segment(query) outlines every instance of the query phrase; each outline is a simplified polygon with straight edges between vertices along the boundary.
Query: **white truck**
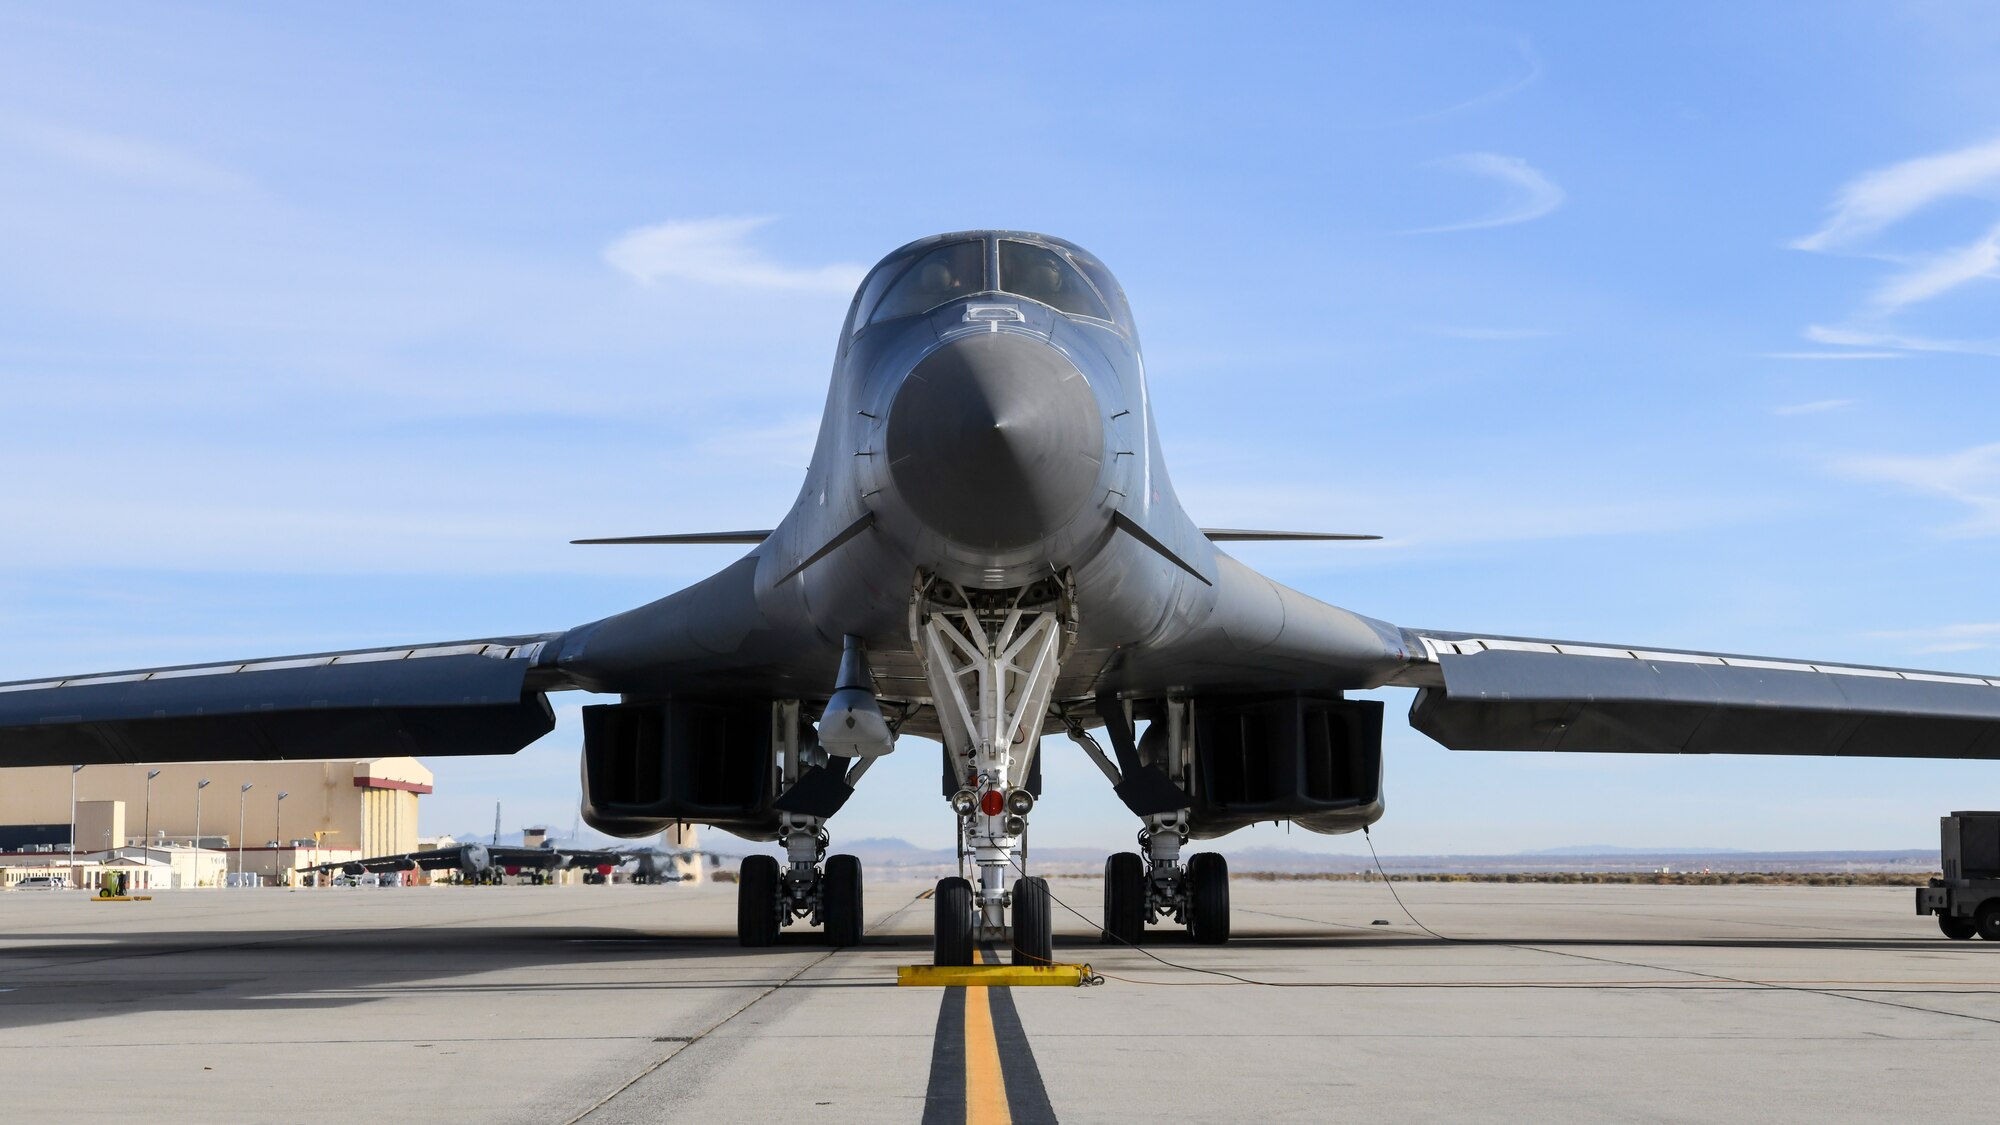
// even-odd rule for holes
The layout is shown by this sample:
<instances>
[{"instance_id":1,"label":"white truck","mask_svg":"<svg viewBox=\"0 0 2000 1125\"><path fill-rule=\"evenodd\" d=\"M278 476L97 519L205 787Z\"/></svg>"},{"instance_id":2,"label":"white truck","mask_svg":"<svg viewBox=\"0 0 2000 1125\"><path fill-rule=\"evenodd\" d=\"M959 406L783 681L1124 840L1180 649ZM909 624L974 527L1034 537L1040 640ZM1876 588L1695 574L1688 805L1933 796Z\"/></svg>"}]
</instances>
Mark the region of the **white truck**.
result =
<instances>
[{"instance_id":1,"label":"white truck","mask_svg":"<svg viewBox=\"0 0 2000 1125\"><path fill-rule=\"evenodd\" d=\"M1976 935L1990 941L2000 941L2000 812L1960 811L1941 818L1941 862L1943 876L1916 890L1916 912L1920 915L1936 915L1941 933L1953 940L1968 940Z\"/></svg>"}]
</instances>

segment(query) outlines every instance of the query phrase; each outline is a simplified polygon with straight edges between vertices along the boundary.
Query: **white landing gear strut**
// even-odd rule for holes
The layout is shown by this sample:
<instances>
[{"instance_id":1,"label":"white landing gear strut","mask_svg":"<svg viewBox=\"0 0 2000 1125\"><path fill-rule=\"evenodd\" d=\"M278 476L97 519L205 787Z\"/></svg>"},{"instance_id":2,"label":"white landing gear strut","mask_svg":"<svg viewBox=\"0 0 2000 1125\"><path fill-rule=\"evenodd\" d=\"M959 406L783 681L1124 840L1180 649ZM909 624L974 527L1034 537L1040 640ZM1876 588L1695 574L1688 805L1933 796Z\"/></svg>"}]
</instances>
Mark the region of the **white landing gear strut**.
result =
<instances>
[{"instance_id":1,"label":"white landing gear strut","mask_svg":"<svg viewBox=\"0 0 2000 1125\"><path fill-rule=\"evenodd\" d=\"M856 946L862 939L862 867L854 855L827 855L830 840L826 816L781 811L778 840L787 853L783 868L774 857L759 854L745 857L738 874L738 932L740 944L750 948L772 945L782 927L796 920L822 926L825 940L836 947ZM798 700L779 700L772 707L772 742L776 755L777 780L783 793L797 786L807 769L827 768L832 761L818 742L802 740L801 706ZM849 788L874 759L863 758L852 767L839 766Z\"/></svg>"},{"instance_id":2,"label":"white landing gear strut","mask_svg":"<svg viewBox=\"0 0 2000 1125\"><path fill-rule=\"evenodd\" d=\"M949 582L921 576L912 607L912 626L950 761L961 786L951 799L960 824L961 854L970 856L977 869L977 887L962 878L944 880L937 891L937 964L969 964L974 941L1003 941L1012 946L1017 963L1047 962L1050 958L1050 917L1046 882L1024 877L1009 885L1035 798L1027 787L1061 662L1075 634L1066 584L1052 579L1015 591L966 591ZM1007 925L1011 905L1015 924Z\"/></svg>"}]
</instances>

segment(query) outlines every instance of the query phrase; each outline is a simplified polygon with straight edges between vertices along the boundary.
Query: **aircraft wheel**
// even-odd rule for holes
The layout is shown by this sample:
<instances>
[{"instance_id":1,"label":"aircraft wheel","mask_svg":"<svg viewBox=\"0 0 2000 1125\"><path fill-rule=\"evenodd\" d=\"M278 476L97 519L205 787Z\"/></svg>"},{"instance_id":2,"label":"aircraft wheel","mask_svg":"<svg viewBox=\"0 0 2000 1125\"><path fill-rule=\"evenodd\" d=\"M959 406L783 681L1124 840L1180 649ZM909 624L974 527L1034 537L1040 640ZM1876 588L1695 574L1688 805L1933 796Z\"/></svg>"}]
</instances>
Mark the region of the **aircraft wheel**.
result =
<instances>
[{"instance_id":1,"label":"aircraft wheel","mask_svg":"<svg viewBox=\"0 0 2000 1125\"><path fill-rule=\"evenodd\" d=\"M764 947L774 943L779 929L777 910L779 871L777 860L769 855L751 855L744 858L739 869L737 915L739 944L745 947Z\"/></svg>"},{"instance_id":2,"label":"aircraft wheel","mask_svg":"<svg viewBox=\"0 0 2000 1125\"><path fill-rule=\"evenodd\" d=\"M1227 864L1224 856L1218 853L1200 853L1190 857L1186 865L1186 877L1190 902L1188 928L1190 938L1197 944L1219 945L1227 942L1230 935L1230 907Z\"/></svg>"},{"instance_id":3,"label":"aircraft wheel","mask_svg":"<svg viewBox=\"0 0 2000 1125\"><path fill-rule=\"evenodd\" d=\"M1047 881L1039 877L1023 877L1015 882L1012 893L1013 933L1011 960L1014 965L1045 965L1053 963L1051 899Z\"/></svg>"},{"instance_id":4,"label":"aircraft wheel","mask_svg":"<svg viewBox=\"0 0 2000 1125\"><path fill-rule=\"evenodd\" d=\"M1954 917L1948 914L1938 914L1937 919L1939 928L1945 937L1955 941L1964 941L1973 938L1978 932L1978 925L1972 920Z\"/></svg>"},{"instance_id":5,"label":"aircraft wheel","mask_svg":"<svg viewBox=\"0 0 2000 1125\"><path fill-rule=\"evenodd\" d=\"M2000 941L2000 898L1993 898L1981 903L1974 915L1974 921L1980 938L1991 941Z\"/></svg>"},{"instance_id":6,"label":"aircraft wheel","mask_svg":"<svg viewBox=\"0 0 2000 1125\"><path fill-rule=\"evenodd\" d=\"M941 966L970 966L973 962L974 931L972 886L964 877L948 877L939 881L934 896L934 964Z\"/></svg>"},{"instance_id":7,"label":"aircraft wheel","mask_svg":"<svg viewBox=\"0 0 2000 1125\"><path fill-rule=\"evenodd\" d=\"M1138 853L1115 853L1108 857L1105 870L1105 915L1103 942L1109 944L1137 945L1142 938L1146 919L1146 893L1144 863Z\"/></svg>"},{"instance_id":8,"label":"aircraft wheel","mask_svg":"<svg viewBox=\"0 0 2000 1125\"><path fill-rule=\"evenodd\" d=\"M821 884L823 929L826 941L836 947L850 947L861 944L863 932L862 904L863 872L859 858L848 854L838 854L826 858Z\"/></svg>"}]
</instances>

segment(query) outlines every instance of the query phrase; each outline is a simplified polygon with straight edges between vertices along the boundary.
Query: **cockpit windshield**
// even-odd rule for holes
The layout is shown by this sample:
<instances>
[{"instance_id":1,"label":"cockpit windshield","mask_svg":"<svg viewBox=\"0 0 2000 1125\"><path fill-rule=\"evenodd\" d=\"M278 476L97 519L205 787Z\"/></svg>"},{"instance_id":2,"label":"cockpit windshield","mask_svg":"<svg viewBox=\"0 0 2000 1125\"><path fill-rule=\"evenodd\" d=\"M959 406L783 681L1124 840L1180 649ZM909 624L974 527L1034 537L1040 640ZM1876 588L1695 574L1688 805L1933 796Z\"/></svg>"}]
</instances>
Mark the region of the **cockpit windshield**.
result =
<instances>
[{"instance_id":1,"label":"cockpit windshield","mask_svg":"<svg viewBox=\"0 0 2000 1125\"><path fill-rule=\"evenodd\" d=\"M1129 335L1132 331L1122 292L1106 267L1075 247L989 235L936 244L897 256L879 265L865 281L856 302L853 330L857 332L868 325L924 313L950 301L980 293L1003 292L1043 304L1063 313L1103 321Z\"/></svg>"},{"instance_id":2,"label":"cockpit windshield","mask_svg":"<svg viewBox=\"0 0 2000 1125\"><path fill-rule=\"evenodd\" d=\"M1049 305L1063 312L1105 320L1112 320L1109 309L1078 270L1054 250L1025 242L1001 240L999 244L1000 282L1003 290Z\"/></svg>"},{"instance_id":3,"label":"cockpit windshield","mask_svg":"<svg viewBox=\"0 0 2000 1125\"><path fill-rule=\"evenodd\" d=\"M920 256L897 276L892 268L881 271L880 277L895 276L871 313L865 313L868 323L921 313L953 299L987 289L985 243L980 240L968 240L939 246ZM872 295L863 294L864 309Z\"/></svg>"}]
</instances>

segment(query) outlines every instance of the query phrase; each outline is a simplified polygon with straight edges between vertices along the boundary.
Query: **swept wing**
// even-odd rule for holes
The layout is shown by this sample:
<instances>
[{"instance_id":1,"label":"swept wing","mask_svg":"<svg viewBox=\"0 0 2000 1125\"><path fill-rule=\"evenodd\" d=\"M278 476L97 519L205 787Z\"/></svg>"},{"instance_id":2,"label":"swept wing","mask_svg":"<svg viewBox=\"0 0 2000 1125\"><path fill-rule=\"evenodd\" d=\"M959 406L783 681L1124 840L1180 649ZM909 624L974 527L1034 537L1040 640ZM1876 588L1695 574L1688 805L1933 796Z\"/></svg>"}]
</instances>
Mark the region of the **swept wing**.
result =
<instances>
[{"instance_id":1,"label":"swept wing","mask_svg":"<svg viewBox=\"0 0 2000 1125\"><path fill-rule=\"evenodd\" d=\"M339 757L363 746L384 755L458 755L514 752L553 728L553 712L531 675L553 660L556 633L170 667L0 684L0 762L7 766Z\"/></svg>"},{"instance_id":2,"label":"swept wing","mask_svg":"<svg viewBox=\"0 0 2000 1125\"><path fill-rule=\"evenodd\" d=\"M2000 678L1982 676L1714 653L1406 629L1420 658L1399 680L1420 687L1411 711L1411 725L1451 749L1653 753L1707 753L2000 759Z\"/></svg>"}]
</instances>

